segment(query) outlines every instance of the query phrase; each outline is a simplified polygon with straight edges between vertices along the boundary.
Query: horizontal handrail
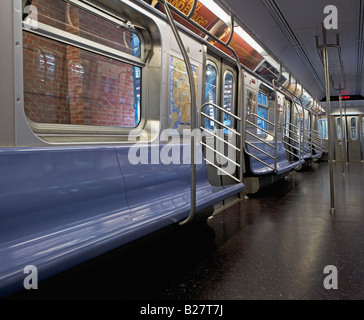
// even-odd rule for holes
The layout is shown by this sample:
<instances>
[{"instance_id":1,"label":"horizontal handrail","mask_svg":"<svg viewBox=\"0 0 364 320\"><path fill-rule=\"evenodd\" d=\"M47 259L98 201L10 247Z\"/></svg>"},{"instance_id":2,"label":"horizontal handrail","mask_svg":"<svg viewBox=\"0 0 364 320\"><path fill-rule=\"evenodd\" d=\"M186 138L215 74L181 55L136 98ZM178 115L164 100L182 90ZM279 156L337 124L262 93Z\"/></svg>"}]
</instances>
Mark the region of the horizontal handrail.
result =
<instances>
[{"instance_id":1,"label":"horizontal handrail","mask_svg":"<svg viewBox=\"0 0 364 320\"><path fill-rule=\"evenodd\" d=\"M322 155L323 151L323 141L318 130L312 129L311 132L311 140L316 153Z\"/></svg>"},{"instance_id":2,"label":"horizontal handrail","mask_svg":"<svg viewBox=\"0 0 364 320\"><path fill-rule=\"evenodd\" d=\"M204 112L203 109L207 106L211 106L219 110L223 113L233 118L238 121L242 121L239 117L216 104L208 102L203 104L200 110L201 116L206 118L223 128L236 135L241 137L241 133L238 132L234 129L226 125L214 118ZM234 149L237 153L241 153L241 149L235 146L227 140L219 136L213 132L201 126L200 127L204 132L217 139L226 145ZM217 150L206 143L202 141L200 143L205 147L213 152L216 156L220 156L228 161L233 164L241 170L241 166L238 162L231 159L227 156ZM230 177L234 180L238 182L242 182L233 175L228 172L205 157L204 158L206 163L212 166L226 175Z\"/></svg>"},{"instance_id":3,"label":"horizontal handrail","mask_svg":"<svg viewBox=\"0 0 364 320\"><path fill-rule=\"evenodd\" d=\"M315 151L316 154L322 154L323 149L322 138L318 130L310 129L305 128L305 127L286 122L283 125L283 136L287 138L296 143L300 143L294 136L298 137L296 130L302 134L303 138L303 142L301 146L301 150L304 156L305 155L313 156ZM299 152L299 148L292 144L287 141L284 141L285 144ZM291 154L298 156L288 150L287 151ZM293 128L294 130L290 129Z\"/></svg>"},{"instance_id":4,"label":"horizontal handrail","mask_svg":"<svg viewBox=\"0 0 364 320\"><path fill-rule=\"evenodd\" d=\"M216 138L221 141L225 143L229 146L235 149L240 152L240 149L224 139L215 134L209 130L200 126L200 129Z\"/></svg>"},{"instance_id":5,"label":"horizontal handrail","mask_svg":"<svg viewBox=\"0 0 364 320\"><path fill-rule=\"evenodd\" d=\"M246 144L247 144L260 152L261 152L266 155L273 159L274 159L274 156L271 155L260 148L259 148L253 144L249 142L246 142ZM246 153L250 155L252 154L247 151L246 152ZM274 148L275 150L275 147Z\"/></svg>"},{"instance_id":6,"label":"horizontal handrail","mask_svg":"<svg viewBox=\"0 0 364 320\"><path fill-rule=\"evenodd\" d=\"M303 129L299 126L291 123L286 122L285 125L288 125L296 129L301 129L301 130Z\"/></svg>"},{"instance_id":7,"label":"horizontal handrail","mask_svg":"<svg viewBox=\"0 0 364 320\"><path fill-rule=\"evenodd\" d=\"M268 167L274 171L276 170L275 168L262 160L255 156L247 152L248 155L261 163Z\"/></svg>"},{"instance_id":8,"label":"horizontal handrail","mask_svg":"<svg viewBox=\"0 0 364 320\"><path fill-rule=\"evenodd\" d=\"M259 137L251 132L247 131L246 133L258 140L270 146L275 149L276 147L271 144L265 140Z\"/></svg>"},{"instance_id":9,"label":"horizontal handrail","mask_svg":"<svg viewBox=\"0 0 364 320\"><path fill-rule=\"evenodd\" d=\"M290 144L286 141L283 141L283 143L288 145L288 146L297 150L298 151L299 149ZM285 147L286 152L287 152L292 155L296 157L297 157L297 154L296 154L290 150L286 148Z\"/></svg>"},{"instance_id":10,"label":"horizontal handrail","mask_svg":"<svg viewBox=\"0 0 364 320\"><path fill-rule=\"evenodd\" d=\"M212 166L216 168L217 170L221 171L226 175L230 177L236 181L238 182L242 182L241 181L226 171L220 167L219 167L207 159L205 159L206 163L207 163Z\"/></svg>"},{"instance_id":11,"label":"horizontal handrail","mask_svg":"<svg viewBox=\"0 0 364 320\"><path fill-rule=\"evenodd\" d=\"M312 135L311 138L312 140L317 142L320 143L321 143L321 141L320 137L318 137L314 135Z\"/></svg>"},{"instance_id":12,"label":"horizontal handrail","mask_svg":"<svg viewBox=\"0 0 364 320\"><path fill-rule=\"evenodd\" d=\"M259 119L274 128L276 128L276 124L275 124L264 118L254 113L251 113L246 116L245 120L246 124L263 132L272 137L274 144L272 144L264 139L261 138L255 134L246 129L245 133L251 136L257 140L272 148L273 148L275 156L273 156L262 149L256 146L248 141L245 141L245 145L249 145L259 152L269 157L274 160L274 166L269 165L269 164L255 156L251 153L245 148L246 154L276 172L277 165L276 156L277 150L276 139L276 135L261 127L248 119L252 117Z\"/></svg>"},{"instance_id":13,"label":"horizontal handrail","mask_svg":"<svg viewBox=\"0 0 364 320\"><path fill-rule=\"evenodd\" d=\"M320 151L321 147L321 144L317 142L313 142L312 144L315 148L315 149L319 149ZM317 151L319 150L315 150Z\"/></svg>"},{"instance_id":14,"label":"horizontal handrail","mask_svg":"<svg viewBox=\"0 0 364 320\"><path fill-rule=\"evenodd\" d=\"M213 151L217 154L222 157L239 167L241 167L239 166L241 165L236 162L232 160L220 152L216 150L207 144L201 141L200 143L204 146Z\"/></svg>"},{"instance_id":15,"label":"horizontal handrail","mask_svg":"<svg viewBox=\"0 0 364 320\"><path fill-rule=\"evenodd\" d=\"M210 102L206 102L208 103L203 104L201 108L202 111L207 105L212 106L220 110L221 111L222 111L228 115L235 118L236 120L240 121L241 119L237 116L229 111L221 107L216 104Z\"/></svg>"},{"instance_id":16,"label":"horizontal handrail","mask_svg":"<svg viewBox=\"0 0 364 320\"><path fill-rule=\"evenodd\" d=\"M288 145L292 148L298 151L299 151L299 148L293 144L288 142L289 141L283 140L284 143ZM292 140L297 143L299 141L296 140Z\"/></svg>"},{"instance_id":17,"label":"horizontal handrail","mask_svg":"<svg viewBox=\"0 0 364 320\"><path fill-rule=\"evenodd\" d=\"M298 136L296 133L296 131L286 128L284 130L288 131L289 133L294 135L297 136ZM293 139L292 135L291 137L290 135L289 138ZM287 134L286 136L288 137Z\"/></svg>"},{"instance_id":18,"label":"horizontal handrail","mask_svg":"<svg viewBox=\"0 0 364 320\"><path fill-rule=\"evenodd\" d=\"M285 146L286 152L287 152L295 157L299 157L298 158L300 161L302 157L301 152L301 135L296 133L298 132L301 133L301 128L298 126L289 122L285 122L283 125L283 142ZM293 153L292 149L297 151L297 153ZM298 143L298 146L294 145ZM288 142L291 141L292 143Z\"/></svg>"},{"instance_id":19,"label":"horizontal handrail","mask_svg":"<svg viewBox=\"0 0 364 320\"><path fill-rule=\"evenodd\" d=\"M246 118L247 123L248 121L253 124L256 125L248 120L247 119L251 116L253 116L260 119L265 122L274 127L276 127L276 125L275 124L260 116L254 113L251 113L247 115Z\"/></svg>"},{"instance_id":20,"label":"horizontal handrail","mask_svg":"<svg viewBox=\"0 0 364 320\"><path fill-rule=\"evenodd\" d=\"M267 135L271 135L271 136L275 137L272 133L264 129L253 123L249 121L246 121L246 123L247 123L263 132L267 134ZM247 133L250 133L248 130Z\"/></svg>"},{"instance_id":21,"label":"horizontal handrail","mask_svg":"<svg viewBox=\"0 0 364 320\"><path fill-rule=\"evenodd\" d=\"M241 134L235 130L228 126L227 126L214 118L201 111L201 115L218 124L227 130L232 132L233 133L239 136L241 136Z\"/></svg>"}]
</instances>

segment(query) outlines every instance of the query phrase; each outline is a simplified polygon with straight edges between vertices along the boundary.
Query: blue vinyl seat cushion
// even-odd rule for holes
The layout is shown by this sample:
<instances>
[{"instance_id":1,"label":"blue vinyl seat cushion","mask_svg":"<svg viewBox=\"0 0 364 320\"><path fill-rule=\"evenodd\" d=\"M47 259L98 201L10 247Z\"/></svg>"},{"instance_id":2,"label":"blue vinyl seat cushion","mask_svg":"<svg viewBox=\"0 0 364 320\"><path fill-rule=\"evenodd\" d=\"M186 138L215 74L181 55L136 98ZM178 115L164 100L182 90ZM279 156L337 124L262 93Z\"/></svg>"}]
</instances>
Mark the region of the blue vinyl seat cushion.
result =
<instances>
[{"instance_id":1,"label":"blue vinyl seat cushion","mask_svg":"<svg viewBox=\"0 0 364 320\"><path fill-rule=\"evenodd\" d=\"M287 153L284 146L284 142L277 142L277 165L276 172L273 171L274 165L274 160L275 152L274 147L273 149L274 144L268 144L261 142L255 142L253 143L256 148L248 144L246 146L246 151L254 156L254 157L248 155L250 169L253 174L258 176L263 175L271 174L275 173L279 175L292 170L296 168L300 163L296 161L289 161L287 157ZM263 163L253 157L257 158L271 166L272 168L268 167ZM260 151L261 149L268 154L266 154ZM266 155L269 154L270 156Z\"/></svg>"}]
</instances>

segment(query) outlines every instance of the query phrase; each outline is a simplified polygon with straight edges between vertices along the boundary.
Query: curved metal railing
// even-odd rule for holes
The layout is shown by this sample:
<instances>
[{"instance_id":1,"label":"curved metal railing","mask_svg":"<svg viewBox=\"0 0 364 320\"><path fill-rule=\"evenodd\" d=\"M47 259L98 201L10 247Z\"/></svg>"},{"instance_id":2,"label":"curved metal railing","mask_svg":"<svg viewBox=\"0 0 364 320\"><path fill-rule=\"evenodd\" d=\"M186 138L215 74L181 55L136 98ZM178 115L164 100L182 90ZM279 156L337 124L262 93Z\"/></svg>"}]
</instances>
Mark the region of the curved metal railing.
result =
<instances>
[{"instance_id":1,"label":"curved metal railing","mask_svg":"<svg viewBox=\"0 0 364 320\"><path fill-rule=\"evenodd\" d=\"M207 129L201 125L200 128L202 130L206 137L211 137L214 139L205 139L208 141L201 141L201 143L207 150L206 155L204 158L207 163L215 168L221 173L230 177L237 182L242 182L242 180L237 178L234 174L215 164L215 158L221 157L241 171L242 170L240 162L238 160L241 153L241 148L237 147L237 140L242 138L241 133L211 116L203 110L208 106L213 107L223 114L232 117L241 127L241 120L239 117L216 104L208 102L202 105L200 113L201 115L201 121L203 117L214 123L214 131ZM230 157L225 155L225 147L234 149L234 156ZM221 128L220 135L217 131L216 127ZM216 141L219 141L219 147L216 147ZM239 174L239 178L243 176ZM221 163L223 161L217 161Z\"/></svg>"},{"instance_id":2,"label":"curved metal railing","mask_svg":"<svg viewBox=\"0 0 364 320\"><path fill-rule=\"evenodd\" d=\"M255 156L251 153L245 148L246 154L273 170L275 173L277 168L277 158L276 154L277 148L277 141L275 133L272 133L256 124L255 121L249 121L248 119L252 117L260 120L274 128L277 126L275 124L260 116L254 113L251 113L246 116L246 124L263 132L273 137L274 142L273 146L270 142L247 130L246 129L246 134L261 142L270 147L274 150L275 156L273 156L262 149L258 147L249 141L245 141L245 146L248 145L258 151L264 154L274 160L274 167L264 161Z\"/></svg>"}]
</instances>

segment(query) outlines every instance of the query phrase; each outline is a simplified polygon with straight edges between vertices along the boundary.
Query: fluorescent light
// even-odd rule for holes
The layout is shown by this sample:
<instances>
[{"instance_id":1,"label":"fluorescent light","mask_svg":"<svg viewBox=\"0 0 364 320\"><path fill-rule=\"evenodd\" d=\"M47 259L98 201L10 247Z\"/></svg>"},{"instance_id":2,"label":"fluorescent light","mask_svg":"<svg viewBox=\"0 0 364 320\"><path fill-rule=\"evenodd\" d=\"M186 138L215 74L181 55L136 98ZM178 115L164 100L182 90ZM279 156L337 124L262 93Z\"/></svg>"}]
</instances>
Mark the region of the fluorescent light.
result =
<instances>
[{"instance_id":1,"label":"fluorescent light","mask_svg":"<svg viewBox=\"0 0 364 320\"><path fill-rule=\"evenodd\" d=\"M249 44L252 48L258 52L263 55L265 55L267 54L265 50L241 27L239 26L235 28L234 27L235 32L240 36L241 36L243 40Z\"/></svg>"},{"instance_id":2,"label":"fluorescent light","mask_svg":"<svg viewBox=\"0 0 364 320\"><path fill-rule=\"evenodd\" d=\"M231 21L230 16L230 15L223 10L219 5L212 0L199 0L199 2L205 6L221 20L227 25L229 25ZM247 42L252 48L258 52L263 55L267 55L266 51L244 30L239 26L235 28L234 27L235 32L243 38L243 40Z\"/></svg>"},{"instance_id":3,"label":"fluorescent light","mask_svg":"<svg viewBox=\"0 0 364 320\"><path fill-rule=\"evenodd\" d=\"M199 0L199 2L209 9L212 12L227 25L231 24L230 23L230 15L225 12L221 7L212 0Z\"/></svg>"}]
</instances>

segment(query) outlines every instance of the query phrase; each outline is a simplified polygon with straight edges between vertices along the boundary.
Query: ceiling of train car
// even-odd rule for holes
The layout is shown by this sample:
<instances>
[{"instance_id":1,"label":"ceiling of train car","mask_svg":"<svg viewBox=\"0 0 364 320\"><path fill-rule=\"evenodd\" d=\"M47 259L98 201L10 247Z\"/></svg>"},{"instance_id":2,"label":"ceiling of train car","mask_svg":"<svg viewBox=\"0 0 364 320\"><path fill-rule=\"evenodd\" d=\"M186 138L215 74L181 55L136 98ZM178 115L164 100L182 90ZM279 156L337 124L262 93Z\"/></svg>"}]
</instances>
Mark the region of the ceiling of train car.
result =
<instances>
[{"instance_id":1,"label":"ceiling of train car","mask_svg":"<svg viewBox=\"0 0 364 320\"><path fill-rule=\"evenodd\" d=\"M236 15L238 19L266 50L283 63L292 74L319 101L325 97L325 74L323 64L317 49L317 40L320 47L323 43L323 23L328 14L324 14L324 8L329 5L334 5L338 11L338 29L327 30L327 43L332 46L328 50L330 73L333 79L331 86L331 96L339 96L339 89L344 87L343 95L364 95L363 67L364 45L363 33L364 7L364 0L240 0L220 0L220 3ZM342 76L341 65L344 71L344 77ZM335 46L338 42L339 47ZM340 64L340 55L342 64Z\"/></svg>"}]
</instances>

